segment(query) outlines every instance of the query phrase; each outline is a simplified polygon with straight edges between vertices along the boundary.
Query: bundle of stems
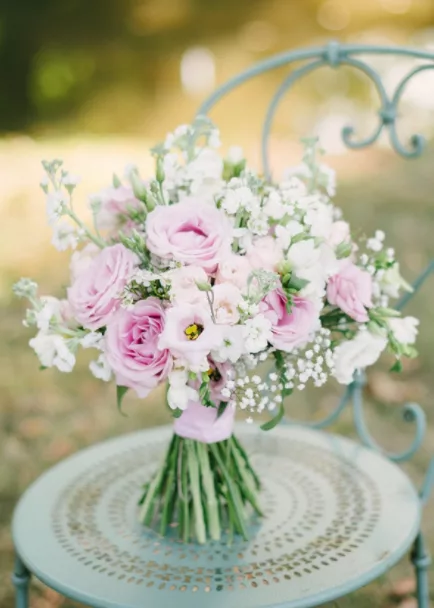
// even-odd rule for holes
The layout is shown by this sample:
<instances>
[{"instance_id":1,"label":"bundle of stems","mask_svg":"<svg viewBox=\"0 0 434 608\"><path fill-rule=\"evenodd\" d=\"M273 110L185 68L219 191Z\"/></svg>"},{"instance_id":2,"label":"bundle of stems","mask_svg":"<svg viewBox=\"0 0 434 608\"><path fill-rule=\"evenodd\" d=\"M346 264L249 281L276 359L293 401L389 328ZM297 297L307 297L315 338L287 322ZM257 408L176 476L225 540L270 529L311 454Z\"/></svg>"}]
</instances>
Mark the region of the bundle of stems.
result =
<instances>
[{"instance_id":1,"label":"bundle of stems","mask_svg":"<svg viewBox=\"0 0 434 608\"><path fill-rule=\"evenodd\" d=\"M196 541L202 545L209 540L220 540L223 532L227 532L229 543L235 534L240 534L244 539L248 540L248 522L253 512L262 517L262 512L257 500L261 482L250 464L249 458L237 439L233 436L224 441L208 444L184 438L174 434L164 460L162 466L146 486L140 502L140 521L145 525L154 529L164 536L173 528L178 529L179 537L185 542Z\"/></svg>"}]
</instances>

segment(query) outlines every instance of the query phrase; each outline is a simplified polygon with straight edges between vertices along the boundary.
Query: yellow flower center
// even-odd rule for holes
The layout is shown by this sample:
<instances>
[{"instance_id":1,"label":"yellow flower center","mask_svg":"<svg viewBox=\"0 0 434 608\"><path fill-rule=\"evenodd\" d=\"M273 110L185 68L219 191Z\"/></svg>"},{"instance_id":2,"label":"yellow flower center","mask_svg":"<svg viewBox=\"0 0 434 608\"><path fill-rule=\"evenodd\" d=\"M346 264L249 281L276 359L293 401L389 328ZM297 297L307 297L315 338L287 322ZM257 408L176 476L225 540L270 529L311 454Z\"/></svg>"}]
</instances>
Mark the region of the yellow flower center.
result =
<instances>
[{"instance_id":1,"label":"yellow flower center","mask_svg":"<svg viewBox=\"0 0 434 608\"><path fill-rule=\"evenodd\" d=\"M194 323L186 327L185 332L184 332L188 340L197 340L199 336L200 336L204 329L202 325Z\"/></svg>"},{"instance_id":2,"label":"yellow flower center","mask_svg":"<svg viewBox=\"0 0 434 608\"><path fill-rule=\"evenodd\" d=\"M216 382L220 380L222 376L217 368L209 368L209 369L207 372L207 373L211 380L216 381Z\"/></svg>"}]
</instances>

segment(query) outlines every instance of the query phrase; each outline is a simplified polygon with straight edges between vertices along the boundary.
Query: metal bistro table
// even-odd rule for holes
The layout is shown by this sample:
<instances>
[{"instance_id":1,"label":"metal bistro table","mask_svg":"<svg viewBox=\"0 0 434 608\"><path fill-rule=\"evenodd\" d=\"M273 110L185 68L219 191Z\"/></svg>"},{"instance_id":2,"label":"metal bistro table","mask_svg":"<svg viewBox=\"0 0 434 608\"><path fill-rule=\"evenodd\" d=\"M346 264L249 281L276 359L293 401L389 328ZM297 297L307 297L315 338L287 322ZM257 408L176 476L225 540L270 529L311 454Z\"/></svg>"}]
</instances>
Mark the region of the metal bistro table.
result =
<instances>
[{"instance_id":1,"label":"metal bistro table","mask_svg":"<svg viewBox=\"0 0 434 608\"><path fill-rule=\"evenodd\" d=\"M13 521L13 537L17 555L13 582L16 588L16 608L27 608L30 576L32 572L44 583L68 597L97 608L168 608L176 603L194 608L309 608L340 597L367 584L391 568L410 548L417 579L418 608L429 608L428 569L431 562L420 529L421 513L434 481L434 458L430 463L422 489L418 492L394 462L408 461L422 445L426 423L423 410L416 403L403 406L404 419L415 427L415 438L403 453L385 453L371 436L363 415L364 373L358 373L331 414L319 422L302 426L282 425L269 434L244 424L236 428L263 479L265 519L252 528L250 542L237 539L229 547L225 539L202 547L195 544L183 545L176 537L164 539L136 523L140 485L149 477L166 447L172 430L165 427L116 438L78 453L48 471L28 489L17 506ZM282 97L298 79L322 66L349 66L363 73L373 81L380 98L379 123L372 136L356 140L353 127L343 128L342 139L349 148L361 148L376 142L383 130L388 130L392 147L401 155L410 159L422 154L424 137L414 134L407 147L400 142L396 130L397 108L410 78L434 67L434 53L403 48L340 44L333 41L323 47L283 53L256 65L221 86L201 107L198 114L206 114L226 94L245 81L272 69L298 62L302 64L290 72L272 98L263 126L262 150L264 173L269 176L268 141L274 115ZM386 91L379 75L360 55L390 55L416 58L420 62L404 77L391 96ZM331 424L351 405L354 424L362 445L320 430ZM434 270L433 260L414 283L415 291L398 302L401 309Z\"/></svg>"}]
</instances>

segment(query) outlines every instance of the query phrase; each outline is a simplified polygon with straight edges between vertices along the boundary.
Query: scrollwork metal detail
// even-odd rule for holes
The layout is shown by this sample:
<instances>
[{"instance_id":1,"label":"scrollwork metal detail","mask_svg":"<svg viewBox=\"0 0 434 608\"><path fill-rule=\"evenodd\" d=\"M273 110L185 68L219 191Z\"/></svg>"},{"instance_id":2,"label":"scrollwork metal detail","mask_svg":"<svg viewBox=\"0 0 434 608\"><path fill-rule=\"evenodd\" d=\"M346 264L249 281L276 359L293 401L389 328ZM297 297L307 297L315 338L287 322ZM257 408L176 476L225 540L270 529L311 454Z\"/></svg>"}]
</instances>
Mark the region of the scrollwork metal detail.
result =
<instances>
[{"instance_id":1,"label":"scrollwork metal detail","mask_svg":"<svg viewBox=\"0 0 434 608\"><path fill-rule=\"evenodd\" d=\"M387 129L391 145L398 154L406 158L415 158L421 155L425 146L425 138L420 134L412 135L407 146L400 141L396 128L399 104L408 84L413 77L420 73L434 68L434 53L425 51L400 47L391 47L341 44L334 40L323 47L293 51L279 54L255 65L230 80L217 89L200 107L198 114L207 114L220 99L237 87L256 76L276 68L299 62L306 62L301 66L295 69L285 78L273 96L267 109L262 132L262 162L265 175L271 177L268 156L269 138L274 117L281 100L295 82L319 68L326 66L336 68L343 65L351 67L365 74L374 85L380 98L380 107L378 111L379 122L373 134L361 139L356 139L356 129L352 126L344 127L341 134L343 142L348 148L357 149L368 147L377 141L384 129ZM362 55L396 55L431 61L431 63L416 66L402 79L391 96L387 93L379 73L365 61L356 57Z\"/></svg>"}]
</instances>

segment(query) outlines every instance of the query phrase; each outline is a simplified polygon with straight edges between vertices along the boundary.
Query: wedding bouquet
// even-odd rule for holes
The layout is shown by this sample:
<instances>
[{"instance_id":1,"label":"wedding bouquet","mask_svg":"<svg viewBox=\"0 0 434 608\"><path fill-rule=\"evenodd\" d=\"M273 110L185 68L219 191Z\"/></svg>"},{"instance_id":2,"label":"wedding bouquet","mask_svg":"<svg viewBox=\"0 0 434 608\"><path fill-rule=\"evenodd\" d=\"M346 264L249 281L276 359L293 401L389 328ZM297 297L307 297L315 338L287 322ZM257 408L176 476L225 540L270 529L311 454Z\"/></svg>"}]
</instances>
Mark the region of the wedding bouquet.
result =
<instances>
[{"instance_id":1,"label":"wedding bouquet","mask_svg":"<svg viewBox=\"0 0 434 608\"><path fill-rule=\"evenodd\" d=\"M122 180L114 174L112 184L89 198L94 227L85 226L74 210L73 198L78 180L62 168L62 161L42 162L46 173L40 185L45 192L48 221L53 229L53 245L61 251L71 247L70 283L64 300L38 294L35 282L22 278L14 287L16 295L28 298L31 306L23 324L38 328L30 343L44 368L55 366L62 372L72 372L79 347L96 349L97 358L89 364L92 374L103 381L116 380L118 407L129 388L142 398L163 382L167 387L167 404L174 416L174 434L162 466L146 484L140 505L140 521L165 535L176 530L184 541L219 539L223 531L248 537L248 519L254 511L260 516L259 481L247 455L233 433L234 411L240 409L249 423L262 412L271 412L261 429L269 430L283 419L285 398L310 383L319 388L331 377L343 384L351 383L356 370L373 364L386 348L397 358L392 368L399 371L402 357L416 357L414 345L418 322L414 317L403 318L388 302L410 287L401 277L393 249L384 247L385 234L379 229L372 238L353 239L349 226L331 200L335 192L334 173L318 161L318 143L307 139L302 163L288 170L280 183L269 180L247 167L241 148L232 148L224 160L215 150L219 144L219 132L207 117L199 117L190 125L180 126L152 151L157 164L154 176L144 180L135 166L129 166ZM257 367L270 358L275 365L264 382Z\"/></svg>"}]
</instances>

